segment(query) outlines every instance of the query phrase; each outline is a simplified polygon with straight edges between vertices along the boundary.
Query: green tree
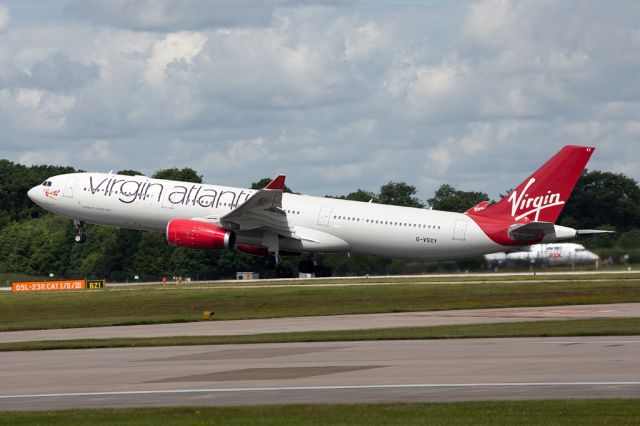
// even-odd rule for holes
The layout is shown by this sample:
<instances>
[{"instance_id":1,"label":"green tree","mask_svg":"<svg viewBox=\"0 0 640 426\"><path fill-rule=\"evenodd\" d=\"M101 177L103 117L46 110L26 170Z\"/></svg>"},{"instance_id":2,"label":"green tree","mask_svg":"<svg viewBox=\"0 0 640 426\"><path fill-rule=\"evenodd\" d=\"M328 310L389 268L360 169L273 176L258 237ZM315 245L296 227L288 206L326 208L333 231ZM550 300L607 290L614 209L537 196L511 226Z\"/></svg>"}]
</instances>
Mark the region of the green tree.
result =
<instances>
[{"instance_id":1,"label":"green tree","mask_svg":"<svg viewBox=\"0 0 640 426\"><path fill-rule=\"evenodd\" d=\"M634 229L623 234L618 238L617 244L620 248L627 249L640 249L640 229Z\"/></svg>"},{"instance_id":2,"label":"green tree","mask_svg":"<svg viewBox=\"0 0 640 426\"><path fill-rule=\"evenodd\" d=\"M133 253L130 265L132 272L142 275L154 275L159 276L170 270L170 260L172 253L175 248L169 245L164 234L155 232L144 232L141 237L136 249L135 253Z\"/></svg>"},{"instance_id":3,"label":"green tree","mask_svg":"<svg viewBox=\"0 0 640 426\"><path fill-rule=\"evenodd\" d=\"M372 192L361 189L356 190L358 191L352 192L345 196L327 196L325 197L333 198L349 200L353 201L370 202L378 202L378 196Z\"/></svg>"},{"instance_id":4,"label":"green tree","mask_svg":"<svg viewBox=\"0 0 640 426\"><path fill-rule=\"evenodd\" d=\"M190 168L186 167L182 169L175 168L165 169L156 171L152 176L152 178L181 181L196 183L202 183L202 176L197 174L197 172Z\"/></svg>"},{"instance_id":5,"label":"green tree","mask_svg":"<svg viewBox=\"0 0 640 426\"><path fill-rule=\"evenodd\" d=\"M75 172L76 170L70 167L58 167L42 165L29 167L11 162L7 160L0 160L0 227L5 226L12 221L24 220L28 218L40 217L48 213L42 209L31 201L27 196L28 190L35 186L40 184L48 178L55 175Z\"/></svg>"},{"instance_id":6,"label":"green tree","mask_svg":"<svg viewBox=\"0 0 640 426\"><path fill-rule=\"evenodd\" d=\"M464 212L481 202L490 199L486 193L478 192L471 192L456 190L453 186L446 184L442 184L436 191L433 198L428 199L429 206L436 210L456 212Z\"/></svg>"},{"instance_id":7,"label":"green tree","mask_svg":"<svg viewBox=\"0 0 640 426\"><path fill-rule=\"evenodd\" d=\"M116 173L120 175L135 176L144 176L144 174L138 171L129 169L124 169L126 170L121 170Z\"/></svg>"},{"instance_id":8,"label":"green tree","mask_svg":"<svg viewBox=\"0 0 640 426\"><path fill-rule=\"evenodd\" d=\"M640 188L636 181L622 174L598 171L589 171L585 170L576 185L559 219L560 224L565 224L584 229L599 228L605 225L612 225L617 232L624 232L640 227Z\"/></svg>"},{"instance_id":9,"label":"green tree","mask_svg":"<svg viewBox=\"0 0 640 426\"><path fill-rule=\"evenodd\" d=\"M382 186L381 186L379 194L377 198L379 203L409 207L423 208L424 205L415 195L417 191L415 186L409 185L404 182L393 182L392 181Z\"/></svg>"}]
</instances>

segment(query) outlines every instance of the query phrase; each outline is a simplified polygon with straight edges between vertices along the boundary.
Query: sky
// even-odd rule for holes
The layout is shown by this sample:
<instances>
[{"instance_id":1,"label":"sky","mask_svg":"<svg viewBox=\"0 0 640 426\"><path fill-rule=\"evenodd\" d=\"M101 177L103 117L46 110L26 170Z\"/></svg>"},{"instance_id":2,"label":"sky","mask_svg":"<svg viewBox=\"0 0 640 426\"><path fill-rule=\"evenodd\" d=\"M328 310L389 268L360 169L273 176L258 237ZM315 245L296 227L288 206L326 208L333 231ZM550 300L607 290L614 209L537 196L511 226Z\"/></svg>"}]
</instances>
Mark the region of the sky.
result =
<instances>
[{"instance_id":1,"label":"sky","mask_svg":"<svg viewBox=\"0 0 640 426\"><path fill-rule=\"evenodd\" d=\"M565 144L596 146L589 168L640 177L640 1L481 0L477 1L361 0L343 1L249 0L0 0L0 157L27 165L44 164L69 166L90 171L133 169L146 174L169 167L192 167L210 183L245 187L263 177L285 174L292 190L313 195L341 195L360 189L375 191L390 180L415 185L423 202L444 182L464 191L483 191L494 199L523 180Z\"/></svg>"}]
</instances>

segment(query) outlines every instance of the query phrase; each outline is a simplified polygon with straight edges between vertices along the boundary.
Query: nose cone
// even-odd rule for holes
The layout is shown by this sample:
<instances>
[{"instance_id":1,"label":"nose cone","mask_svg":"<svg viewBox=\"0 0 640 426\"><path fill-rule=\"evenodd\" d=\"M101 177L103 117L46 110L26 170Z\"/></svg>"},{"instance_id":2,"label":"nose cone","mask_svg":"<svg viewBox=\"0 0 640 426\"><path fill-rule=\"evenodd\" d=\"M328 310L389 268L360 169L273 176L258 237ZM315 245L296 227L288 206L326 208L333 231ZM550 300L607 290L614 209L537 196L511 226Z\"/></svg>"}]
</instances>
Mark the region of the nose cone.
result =
<instances>
[{"instance_id":1,"label":"nose cone","mask_svg":"<svg viewBox=\"0 0 640 426\"><path fill-rule=\"evenodd\" d=\"M30 189L27 194L30 199L36 204L42 207L46 206L45 205L51 204L47 202L47 198L45 197L44 190L42 186L37 186Z\"/></svg>"},{"instance_id":2,"label":"nose cone","mask_svg":"<svg viewBox=\"0 0 640 426\"><path fill-rule=\"evenodd\" d=\"M42 193L41 192L41 190L40 186L37 186L30 189L27 194L28 196L32 201L37 203L38 194Z\"/></svg>"}]
</instances>

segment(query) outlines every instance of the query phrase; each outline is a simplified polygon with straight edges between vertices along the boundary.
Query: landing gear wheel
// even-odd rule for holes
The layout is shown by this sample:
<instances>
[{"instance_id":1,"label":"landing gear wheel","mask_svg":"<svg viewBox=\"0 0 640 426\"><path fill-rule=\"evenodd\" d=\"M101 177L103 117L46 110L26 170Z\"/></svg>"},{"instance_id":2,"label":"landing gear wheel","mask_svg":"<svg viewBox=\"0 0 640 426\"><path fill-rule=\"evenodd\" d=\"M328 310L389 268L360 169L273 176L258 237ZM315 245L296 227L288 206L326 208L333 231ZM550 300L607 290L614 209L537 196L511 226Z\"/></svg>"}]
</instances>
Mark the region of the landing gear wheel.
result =
<instances>
[{"instance_id":1,"label":"landing gear wheel","mask_svg":"<svg viewBox=\"0 0 640 426\"><path fill-rule=\"evenodd\" d=\"M275 268L277 264L277 260L275 256L271 255L267 255L262 258L262 266L266 269L271 270Z\"/></svg>"},{"instance_id":2,"label":"landing gear wheel","mask_svg":"<svg viewBox=\"0 0 640 426\"><path fill-rule=\"evenodd\" d=\"M84 243L86 241L86 237L84 233L84 222L78 220L74 220L74 227L76 230L76 234L74 238L75 243L80 244Z\"/></svg>"},{"instance_id":3,"label":"landing gear wheel","mask_svg":"<svg viewBox=\"0 0 640 426\"><path fill-rule=\"evenodd\" d=\"M291 268L288 267L283 265L279 265L276 269L276 274L277 278L291 278L293 277L293 273L291 269Z\"/></svg>"},{"instance_id":4,"label":"landing gear wheel","mask_svg":"<svg viewBox=\"0 0 640 426\"><path fill-rule=\"evenodd\" d=\"M330 277L332 274L332 270L329 268L325 266L320 265L316 265L314 268L314 273L316 277Z\"/></svg>"},{"instance_id":5,"label":"landing gear wheel","mask_svg":"<svg viewBox=\"0 0 640 426\"><path fill-rule=\"evenodd\" d=\"M298 267L299 272L303 273L308 274L314 273L314 264L313 260L309 259L299 262Z\"/></svg>"}]
</instances>

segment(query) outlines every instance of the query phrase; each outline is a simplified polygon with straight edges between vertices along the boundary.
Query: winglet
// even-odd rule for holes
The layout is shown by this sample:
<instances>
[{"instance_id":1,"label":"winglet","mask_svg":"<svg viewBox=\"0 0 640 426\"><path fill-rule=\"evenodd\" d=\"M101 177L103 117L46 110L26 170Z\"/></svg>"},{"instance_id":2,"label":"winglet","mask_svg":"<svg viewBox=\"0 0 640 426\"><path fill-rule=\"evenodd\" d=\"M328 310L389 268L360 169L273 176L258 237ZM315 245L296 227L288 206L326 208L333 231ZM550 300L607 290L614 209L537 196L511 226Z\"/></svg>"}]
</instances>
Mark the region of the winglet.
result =
<instances>
[{"instance_id":1,"label":"winglet","mask_svg":"<svg viewBox=\"0 0 640 426\"><path fill-rule=\"evenodd\" d=\"M271 181L264 189L279 190L283 190L285 185L285 175L279 175Z\"/></svg>"}]
</instances>

